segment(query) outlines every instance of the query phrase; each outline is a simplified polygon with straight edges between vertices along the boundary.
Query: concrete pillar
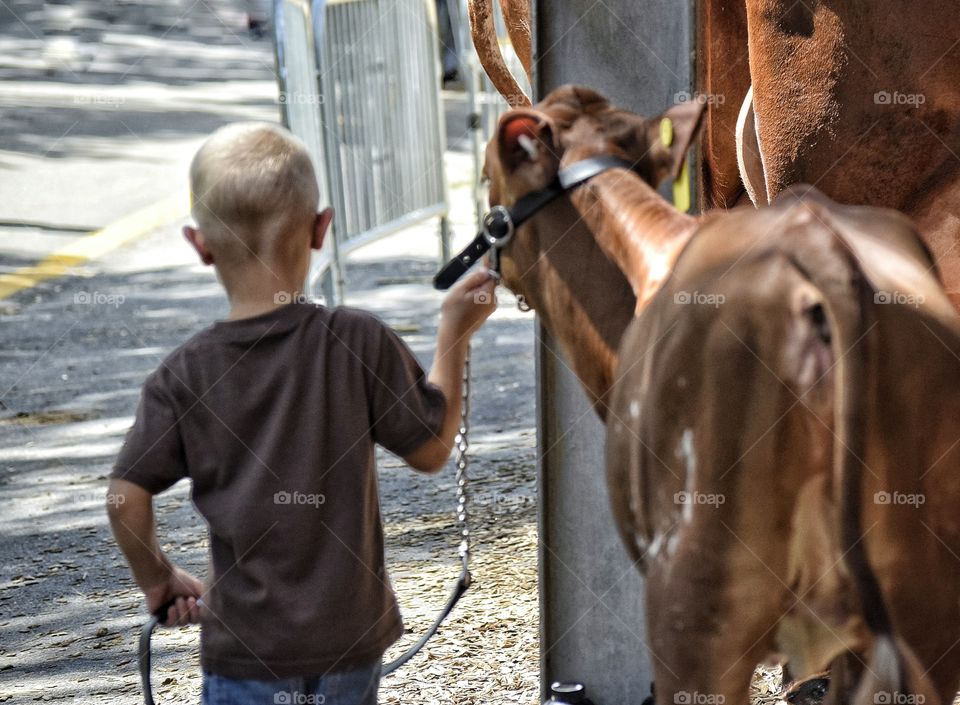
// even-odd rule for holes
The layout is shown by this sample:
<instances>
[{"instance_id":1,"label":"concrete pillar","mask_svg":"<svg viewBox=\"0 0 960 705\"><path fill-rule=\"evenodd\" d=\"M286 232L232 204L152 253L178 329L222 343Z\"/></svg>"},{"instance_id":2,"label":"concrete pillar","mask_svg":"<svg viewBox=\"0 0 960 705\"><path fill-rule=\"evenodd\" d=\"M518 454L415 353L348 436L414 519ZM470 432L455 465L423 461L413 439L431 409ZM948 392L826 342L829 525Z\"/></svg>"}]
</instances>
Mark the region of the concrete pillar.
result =
<instances>
[{"instance_id":1,"label":"concrete pillar","mask_svg":"<svg viewBox=\"0 0 960 705\"><path fill-rule=\"evenodd\" d=\"M598 705L639 704L650 692L651 660L643 614L643 580L631 565L613 526L604 478L603 431L576 379L558 358L560 353L541 329L538 355L541 533L541 638L542 684L545 692L553 680L579 680L586 684L588 697ZM576 83L595 88L619 105L646 115L657 115L676 101L678 93L692 91L692 3L684 0L534 0L536 96L565 83Z\"/></svg>"}]
</instances>

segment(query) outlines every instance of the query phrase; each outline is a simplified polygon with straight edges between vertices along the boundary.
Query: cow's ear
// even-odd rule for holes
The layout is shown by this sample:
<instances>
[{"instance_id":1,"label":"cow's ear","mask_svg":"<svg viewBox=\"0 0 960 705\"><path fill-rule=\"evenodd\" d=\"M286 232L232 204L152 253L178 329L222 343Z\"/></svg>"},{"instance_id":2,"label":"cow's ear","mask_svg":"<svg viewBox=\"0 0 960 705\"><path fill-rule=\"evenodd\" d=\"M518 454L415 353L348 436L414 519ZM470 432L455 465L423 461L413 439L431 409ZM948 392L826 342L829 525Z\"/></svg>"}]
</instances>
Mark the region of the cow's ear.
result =
<instances>
[{"instance_id":1,"label":"cow's ear","mask_svg":"<svg viewBox=\"0 0 960 705\"><path fill-rule=\"evenodd\" d=\"M680 176L689 149L698 136L706 110L706 101L693 100L681 103L667 110L660 116L649 121L647 128L650 152L654 159L657 185L669 175L674 181Z\"/></svg>"},{"instance_id":2,"label":"cow's ear","mask_svg":"<svg viewBox=\"0 0 960 705\"><path fill-rule=\"evenodd\" d=\"M500 118L497 134L498 155L500 163L506 173L513 174L519 170L532 169L538 171L552 171L548 178L553 178L559 163L558 151L555 139L555 130L551 119L546 115L538 111L529 109L516 109L507 112Z\"/></svg>"}]
</instances>

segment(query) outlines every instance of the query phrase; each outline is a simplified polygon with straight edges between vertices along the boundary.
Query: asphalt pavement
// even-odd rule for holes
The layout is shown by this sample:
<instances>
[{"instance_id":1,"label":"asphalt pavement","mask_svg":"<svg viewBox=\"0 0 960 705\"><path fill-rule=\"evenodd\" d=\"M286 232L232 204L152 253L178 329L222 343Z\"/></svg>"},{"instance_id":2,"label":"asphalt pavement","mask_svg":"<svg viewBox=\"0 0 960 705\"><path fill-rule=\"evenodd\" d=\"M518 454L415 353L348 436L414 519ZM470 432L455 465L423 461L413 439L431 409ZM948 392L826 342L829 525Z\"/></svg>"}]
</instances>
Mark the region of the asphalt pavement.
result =
<instances>
[{"instance_id":1,"label":"asphalt pavement","mask_svg":"<svg viewBox=\"0 0 960 705\"><path fill-rule=\"evenodd\" d=\"M242 2L217 0L44 3L21 1L0 3L0 270L27 263L77 237L175 193L186 193L185 166L204 137L223 123L245 119L279 120L279 105L271 40L253 38L246 29Z\"/></svg>"}]
</instances>

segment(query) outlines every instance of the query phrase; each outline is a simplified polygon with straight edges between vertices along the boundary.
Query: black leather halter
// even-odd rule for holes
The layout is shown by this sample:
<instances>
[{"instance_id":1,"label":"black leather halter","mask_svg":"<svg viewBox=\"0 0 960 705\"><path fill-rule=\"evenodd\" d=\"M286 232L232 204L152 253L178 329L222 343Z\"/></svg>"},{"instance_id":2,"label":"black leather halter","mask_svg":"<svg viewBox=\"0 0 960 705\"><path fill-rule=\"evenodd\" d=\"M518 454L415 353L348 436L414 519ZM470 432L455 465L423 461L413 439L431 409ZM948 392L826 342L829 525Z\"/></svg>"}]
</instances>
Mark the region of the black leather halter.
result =
<instances>
[{"instance_id":1,"label":"black leather halter","mask_svg":"<svg viewBox=\"0 0 960 705\"><path fill-rule=\"evenodd\" d=\"M435 289L447 290L492 247L494 256L508 244L517 228L546 206L573 188L604 172L614 168L633 169L633 164L626 160L612 155L602 155L581 160L559 171L555 180L545 188L523 196L509 209L503 206L495 206L484 216L482 229L470 243L438 272L433 281ZM492 269L499 275L499 257L493 256Z\"/></svg>"}]
</instances>

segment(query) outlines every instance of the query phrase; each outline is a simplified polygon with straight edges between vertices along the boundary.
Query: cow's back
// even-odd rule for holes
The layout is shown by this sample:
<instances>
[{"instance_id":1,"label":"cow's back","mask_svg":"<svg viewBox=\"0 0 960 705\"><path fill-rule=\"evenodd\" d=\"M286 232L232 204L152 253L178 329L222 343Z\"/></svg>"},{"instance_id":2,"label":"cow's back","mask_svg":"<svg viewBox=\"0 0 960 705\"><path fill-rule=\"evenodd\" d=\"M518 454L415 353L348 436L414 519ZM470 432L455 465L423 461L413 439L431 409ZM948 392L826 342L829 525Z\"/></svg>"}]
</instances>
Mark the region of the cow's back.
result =
<instances>
[{"instance_id":1,"label":"cow's back","mask_svg":"<svg viewBox=\"0 0 960 705\"><path fill-rule=\"evenodd\" d=\"M616 518L628 545L635 545L649 572L662 576L663 565L700 565L704 575L734 575L763 584L765 595L739 607L730 592L705 607L711 610L737 609L739 624L761 623L763 614L779 615L804 556L817 556L834 579L820 581L825 620L836 605L857 601L840 570L842 553L832 542L832 453L836 432L833 414L838 355L830 351L830 332L801 319L817 305L811 282L840 257L851 259L873 293L866 310L867 332L842 355L868 354L871 367L866 435L862 528L868 557L889 602L895 627L947 681L958 665L950 650L960 623L960 525L953 510L960 498L960 398L953 390L960 382L960 325L937 281L932 261L907 220L888 211L840 206L803 187L761 211L737 210L706 220L679 259L673 275L624 335L608 430L608 474ZM865 640L863 623L851 616L830 627L806 655L811 668L824 668L836 649L853 648ZM820 533L797 530L813 520L820 523ZM931 638L928 633L939 624L943 638ZM924 496L909 504L901 495ZM686 582L698 582L696 570Z\"/></svg>"}]
</instances>

